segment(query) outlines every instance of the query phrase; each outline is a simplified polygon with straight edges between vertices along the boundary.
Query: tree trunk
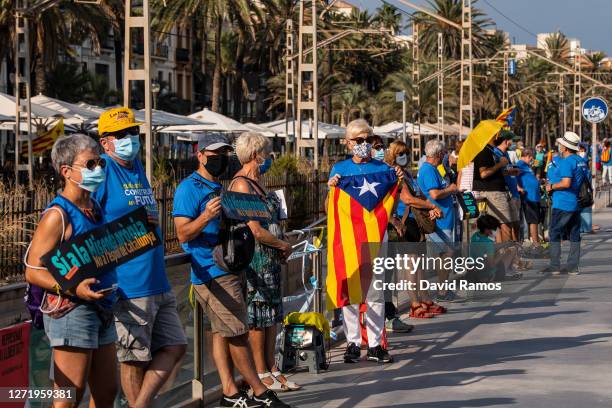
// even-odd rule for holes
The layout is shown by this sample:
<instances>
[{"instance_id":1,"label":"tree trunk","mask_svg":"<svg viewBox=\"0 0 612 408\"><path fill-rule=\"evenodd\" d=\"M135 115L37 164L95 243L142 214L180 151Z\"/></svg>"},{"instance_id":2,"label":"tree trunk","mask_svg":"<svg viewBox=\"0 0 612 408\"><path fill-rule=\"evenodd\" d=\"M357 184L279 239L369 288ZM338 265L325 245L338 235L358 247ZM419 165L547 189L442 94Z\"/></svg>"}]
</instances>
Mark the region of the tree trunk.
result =
<instances>
[{"instance_id":1,"label":"tree trunk","mask_svg":"<svg viewBox=\"0 0 612 408\"><path fill-rule=\"evenodd\" d=\"M233 108L234 118L239 121L242 119L242 103L243 99L242 84L243 79L244 57L244 39L242 35L240 35L238 41L236 53L236 67L233 86Z\"/></svg>"},{"instance_id":2,"label":"tree trunk","mask_svg":"<svg viewBox=\"0 0 612 408\"><path fill-rule=\"evenodd\" d=\"M217 16L216 19L215 42L215 61L213 78L212 89L212 99L211 110L214 112L219 112L220 104L220 99L222 88L221 80L222 75L221 68L222 70L221 63L222 65L221 56L221 40L222 18L221 16Z\"/></svg>"},{"instance_id":3,"label":"tree trunk","mask_svg":"<svg viewBox=\"0 0 612 408\"><path fill-rule=\"evenodd\" d=\"M35 92L31 95L33 96L37 94L46 94L45 62L44 53L44 32L41 21L37 24L36 51L37 57L36 61L35 70Z\"/></svg>"},{"instance_id":4,"label":"tree trunk","mask_svg":"<svg viewBox=\"0 0 612 408\"><path fill-rule=\"evenodd\" d=\"M333 109L332 102L332 95L328 92L324 99L325 105L325 116L324 121L327 123L332 123L332 115ZM331 49L328 49L327 54L327 62L325 76L328 77L332 75L332 68L333 60L332 53Z\"/></svg>"},{"instance_id":5,"label":"tree trunk","mask_svg":"<svg viewBox=\"0 0 612 408\"><path fill-rule=\"evenodd\" d=\"M120 29L114 31L114 44L115 66L115 81L116 89L120 91L123 90L123 72L122 68L123 62L123 45L124 41L123 39L123 35Z\"/></svg>"}]
</instances>

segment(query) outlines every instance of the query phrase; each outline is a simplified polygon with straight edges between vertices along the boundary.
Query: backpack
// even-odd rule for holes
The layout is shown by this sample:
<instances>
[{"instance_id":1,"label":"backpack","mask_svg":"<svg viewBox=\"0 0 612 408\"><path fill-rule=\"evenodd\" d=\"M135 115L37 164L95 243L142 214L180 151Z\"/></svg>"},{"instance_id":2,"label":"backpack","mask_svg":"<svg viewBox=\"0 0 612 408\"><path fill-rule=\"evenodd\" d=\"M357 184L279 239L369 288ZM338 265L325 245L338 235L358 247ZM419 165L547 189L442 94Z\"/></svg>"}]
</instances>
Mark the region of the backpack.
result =
<instances>
[{"instance_id":1,"label":"backpack","mask_svg":"<svg viewBox=\"0 0 612 408\"><path fill-rule=\"evenodd\" d=\"M611 149L607 148L603 150L601 157L601 162L606 163L610 162L611 156L610 150Z\"/></svg>"},{"instance_id":2,"label":"backpack","mask_svg":"<svg viewBox=\"0 0 612 408\"><path fill-rule=\"evenodd\" d=\"M255 251L255 239L246 221L230 219L221 214L221 223L219 233L219 243L213 248L213 259L218 266L225 271L231 273L240 272L246 269L251 262Z\"/></svg>"},{"instance_id":3,"label":"backpack","mask_svg":"<svg viewBox=\"0 0 612 408\"><path fill-rule=\"evenodd\" d=\"M31 318L32 326L36 329L44 329L43 315L41 307L46 297L46 291L39 286L28 283L26 285L26 293L24 297L24 302ZM60 242L64 242L64 236L66 228L66 225L63 213L61 210L51 207L44 211L43 214L50 209L56 209L61 215L63 228ZM30 246L28 246L24 256L24 265L29 266L27 262ZM43 267L33 267L33 269L47 269Z\"/></svg>"},{"instance_id":4,"label":"backpack","mask_svg":"<svg viewBox=\"0 0 612 408\"><path fill-rule=\"evenodd\" d=\"M594 205L593 191L592 186L587 177L585 177L579 189L578 200L578 204L580 208L588 208Z\"/></svg>"}]
</instances>

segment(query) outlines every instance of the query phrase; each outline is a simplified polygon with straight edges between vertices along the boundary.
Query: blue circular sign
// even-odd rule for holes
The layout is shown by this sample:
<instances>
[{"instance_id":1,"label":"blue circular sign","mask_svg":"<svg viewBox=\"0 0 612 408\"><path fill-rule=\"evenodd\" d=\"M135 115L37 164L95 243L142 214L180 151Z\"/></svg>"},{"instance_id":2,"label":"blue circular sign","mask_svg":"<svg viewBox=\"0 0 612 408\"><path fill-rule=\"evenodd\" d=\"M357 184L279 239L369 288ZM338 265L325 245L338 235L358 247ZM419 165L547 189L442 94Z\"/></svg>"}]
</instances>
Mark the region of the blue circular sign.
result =
<instances>
[{"instance_id":1,"label":"blue circular sign","mask_svg":"<svg viewBox=\"0 0 612 408\"><path fill-rule=\"evenodd\" d=\"M591 123L598 123L603 121L607 117L608 113L608 106L605 100L599 97L591 97L584 102L582 106L582 115L585 120Z\"/></svg>"}]
</instances>

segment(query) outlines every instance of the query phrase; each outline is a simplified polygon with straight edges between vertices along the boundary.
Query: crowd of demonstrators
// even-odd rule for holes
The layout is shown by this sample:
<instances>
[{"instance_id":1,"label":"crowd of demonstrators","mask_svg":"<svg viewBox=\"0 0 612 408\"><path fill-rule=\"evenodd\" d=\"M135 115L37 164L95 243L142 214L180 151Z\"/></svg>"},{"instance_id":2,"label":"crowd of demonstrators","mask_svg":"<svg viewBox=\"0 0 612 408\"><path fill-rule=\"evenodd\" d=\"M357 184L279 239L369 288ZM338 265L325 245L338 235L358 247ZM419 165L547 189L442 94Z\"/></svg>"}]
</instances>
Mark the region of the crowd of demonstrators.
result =
<instances>
[{"instance_id":1,"label":"crowd of demonstrators","mask_svg":"<svg viewBox=\"0 0 612 408\"><path fill-rule=\"evenodd\" d=\"M118 283L118 299L114 313L118 337L117 354L121 369L121 383L123 391L131 407L148 407L186 352L187 341L177 311L177 303L166 275L164 259L164 246L160 245L116 267ZM158 226L159 216L156 201L138 156L140 150L139 123L135 123L133 111L125 108L116 108L102 113L98 123L98 130L106 164L104 168L105 179L92 195L100 205L105 223L111 222L142 206L146 209L149 222L155 225L159 237L161 232Z\"/></svg>"},{"instance_id":2,"label":"crowd of demonstrators","mask_svg":"<svg viewBox=\"0 0 612 408\"><path fill-rule=\"evenodd\" d=\"M267 193L260 180L271 164L270 152L271 144L268 138L258 133L248 132L242 134L236 141L235 150L242 167L235 175L229 187L230 191L256 195L264 201L273 217L271 222L248 221L248 225L254 236L256 243L254 257L246 273L247 308L249 329L249 339L258 376L267 388L276 391L297 390L302 387L287 379L276 366L275 352L277 327L283 320L281 285L281 265L292 252L292 246L283 239L283 233L280 223L281 202L274 193Z\"/></svg>"}]
</instances>

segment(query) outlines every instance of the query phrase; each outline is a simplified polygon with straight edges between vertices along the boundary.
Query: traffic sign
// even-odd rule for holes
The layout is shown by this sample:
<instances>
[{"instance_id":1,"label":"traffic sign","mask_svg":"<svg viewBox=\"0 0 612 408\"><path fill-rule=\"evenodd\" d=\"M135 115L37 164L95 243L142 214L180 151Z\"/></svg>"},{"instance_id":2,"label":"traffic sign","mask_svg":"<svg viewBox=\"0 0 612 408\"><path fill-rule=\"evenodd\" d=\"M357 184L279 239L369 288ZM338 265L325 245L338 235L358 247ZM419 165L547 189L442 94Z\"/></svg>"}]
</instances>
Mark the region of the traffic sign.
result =
<instances>
[{"instance_id":1,"label":"traffic sign","mask_svg":"<svg viewBox=\"0 0 612 408\"><path fill-rule=\"evenodd\" d=\"M582 112L583 118L587 121L591 123L600 123L607 117L608 113L608 106L606 102L603 98L597 97L591 97L584 102L582 106Z\"/></svg>"}]
</instances>

